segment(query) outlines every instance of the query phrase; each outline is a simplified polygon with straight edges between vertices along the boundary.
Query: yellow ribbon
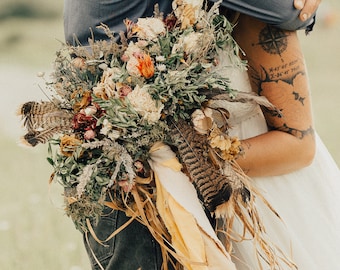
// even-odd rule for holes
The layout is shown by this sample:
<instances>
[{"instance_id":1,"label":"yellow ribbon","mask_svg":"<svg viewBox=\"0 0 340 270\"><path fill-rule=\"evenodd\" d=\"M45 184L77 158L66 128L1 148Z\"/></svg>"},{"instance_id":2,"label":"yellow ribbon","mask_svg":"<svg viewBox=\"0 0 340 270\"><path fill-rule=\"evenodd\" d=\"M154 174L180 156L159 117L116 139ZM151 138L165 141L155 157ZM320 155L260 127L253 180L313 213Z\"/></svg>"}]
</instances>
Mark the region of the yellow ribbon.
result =
<instances>
[{"instance_id":1,"label":"yellow ribbon","mask_svg":"<svg viewBox=\"0 0 340 270\"><path fill-rule=\"evenodd\" d=\"M235 270L235 267L231 260L229 255L217 238L206 217L201 206L198 202L197 196L194 199L192 194L196 194L187 176L181 172L182 166L177 159L175 153L171 151L170 147L160 142L155 144L150 151L151 160L149 161L155 175L156 186L157 190L157 198L156 205L159 213L166 226L171 237L171 243L185 268L189 270ZM169 184L176 187L181 195L177 195L173 196L173 189L169 188ZM178 196L184 196L187 194L190 199L187 203ZM193 211L199 213L193 215ZM196 208L193 210L193 204Z\"/></svg>"}]
</instances>

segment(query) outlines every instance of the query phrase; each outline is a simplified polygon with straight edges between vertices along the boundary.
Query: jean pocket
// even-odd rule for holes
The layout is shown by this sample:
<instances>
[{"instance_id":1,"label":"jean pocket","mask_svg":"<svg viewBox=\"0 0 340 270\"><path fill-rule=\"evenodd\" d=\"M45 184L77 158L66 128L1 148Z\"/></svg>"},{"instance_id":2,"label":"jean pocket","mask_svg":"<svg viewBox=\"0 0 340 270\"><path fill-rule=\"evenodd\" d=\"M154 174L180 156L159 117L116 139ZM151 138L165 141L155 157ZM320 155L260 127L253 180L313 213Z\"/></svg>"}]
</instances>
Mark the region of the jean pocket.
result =
<instances>
[{"instance_id":1,"label":"jean pocket","mask_svg":"<svg viewBox=\"0 0 340 270\"><path fill-rule=\"evenodd\" d=\"M103 215L97 223L92 223L93 228L94 236L89 232L84 237L85 247L90 259L91 264L93 269L97 269L99 262L104 269L113 255L115 244L115 237L113 237L107 241L105 241L117 228L117 219L118 211L104 209ZM102 241L101 244L98 240Z\"/></svg>"}]
</instances>

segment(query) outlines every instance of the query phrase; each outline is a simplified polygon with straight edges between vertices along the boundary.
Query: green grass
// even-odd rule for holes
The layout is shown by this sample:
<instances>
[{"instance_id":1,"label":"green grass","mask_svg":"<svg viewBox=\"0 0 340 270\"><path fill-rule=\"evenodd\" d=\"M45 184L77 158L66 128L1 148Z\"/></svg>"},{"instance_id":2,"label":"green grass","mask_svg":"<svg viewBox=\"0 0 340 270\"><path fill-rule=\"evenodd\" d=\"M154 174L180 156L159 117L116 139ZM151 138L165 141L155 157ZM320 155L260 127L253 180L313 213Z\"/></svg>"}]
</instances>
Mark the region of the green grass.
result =
<instances>
[{"instance_id":1,"label":"green grass","mask_svg":"<svg viewBox=\"0 0 340 270\"><path fill-rule=\"evenodd\" d=\"M61 198L62 188L56 184L49 186L48 181L52 169L46 160L46 147L42 146L32 149L24 148L17 145L18 138L14 137L18 133L8 134L0 133L0 141L1 153L0 158L1 202L0 217L0 268L6 270L35 270L39 269L58 270L86 270L90 268L87 256L82 241L81 233L75 229L70 219L64 215ZM12 68L18 66L18 73L12 78L0 78L2 81L13 80L5 85L11 85L14 89L1 89L1 93L12 94L16 95L27 89L35 89L40 92L38 87L30 86L21 90L14 90L26 85L20 81L20 72L30 71L34 74L39 71L49 71L54 58L54 53L60 46L59 40L63 40L62 9L62 1L48 2L35 0L28 2L23 0L19 1L5 0L0 3L0 65L3 71L8 66ZM7 104L8 102L1 100L1 107L0 123L6 126L5 130L16 125L6 125L6 121L11 118L14 111L19 104ZM17 100L23 100L18 95ZM23 93L26 97L30 93Z\"/></svg>"},{"instance_id":2,"label":"green grass","mask_svg":"<svg viewBox=\"0 0 340 270\"><path fill-rule=\"evenodd\" d=\"M63 38L62 21L60 17L49 20L38 18L39 19L25 18L10 18L1 22L0 27L1 34L0 37L0 51L1 65L19 65L32 68L42 67L47 68L49 67L54 59L54 53L61 45Z\"/></svg>"},{"instance_id":3,"label":"green grass","mask_svg":"<svg viewBox=\"0 0 340 270\"><path fill-rule=\"evenodd\" d=\"M48 182L51 169L45 158L46 152L46 146L41 146L36 149L20 148L13 140L2 136L0 144L3 153L0 158L1 170L0 168L1 190L0 201L1 205L0 216L0 261L1 269L16 270L42 269L55 270L72 270L89 269L88 262L81 239L81 234L75 230L72 222L63 214L61 196L62 189L56 184L49 186Z\"/></svg>"},{"instance_id":4,"label":"green grass","mask_svg":"<svg viewBox=\"0 0 340 270\"><path fill-rule=\"evenodd\" d=\"M0 216L0 268L6 270L35 270L39 269L58 270L85 270L90 269L87 257L82 243L81 235L74 227L69 218L64 216L60 194L62 190L56 185L49 186L48 181L51 169L45 158L46 154L46 146L41 146L35 149L30 149L18 147L16 137L0 132L0 145L1 149L0 162L1 203ZM63 40L62 17L62 1L49 2L36 0L29 1L30 5L26 5L27 1L4 0L0 4L0 66L20 66L35 73L42 70L49 70L54 58L54 51L61 46L58 40ZM306 38L301 32L301 40L309 70L310 82L314 104L314 113L317 130L337 162L340 165L340 108L340 82L338 78L340 74L340 32L339 21L332 27L324 27L321 20L320 25ZM10 111L0 110L5 112L0 115L0 123L5 125ZM20 78L20 72L10 85L16 87ZM338 1L329 1L339 12L340 6ZM12 89L1 89L1 93L10 94ZM13 3L20 3L17 7L13 7ZM2 106L7 102L3 101Z\"/></svg>"}]
</instances>

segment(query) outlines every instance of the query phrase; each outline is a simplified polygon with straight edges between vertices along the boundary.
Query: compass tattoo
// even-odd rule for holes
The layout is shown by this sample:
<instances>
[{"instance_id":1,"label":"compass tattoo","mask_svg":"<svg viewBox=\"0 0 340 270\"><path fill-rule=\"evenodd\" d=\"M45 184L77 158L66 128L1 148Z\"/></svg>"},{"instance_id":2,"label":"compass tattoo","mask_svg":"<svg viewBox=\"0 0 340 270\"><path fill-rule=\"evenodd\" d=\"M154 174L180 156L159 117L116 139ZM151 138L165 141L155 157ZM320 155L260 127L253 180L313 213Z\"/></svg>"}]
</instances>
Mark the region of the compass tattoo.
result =
<instances>
[{"instance_id":1,"label":"compass tattoo","mask_svg":"<svg viewBox=\"0 0 340 270\"><path fill-rule=\"evenodd\" d=\"M288 33L280 29L267 25L265 28L260 31L259 36L259 41L257 45L261 45L264 51L265 51L270 54L277 54L281 56L282 53L286 50L288 41L287 42Z\"/></svg>"}]
</instances>

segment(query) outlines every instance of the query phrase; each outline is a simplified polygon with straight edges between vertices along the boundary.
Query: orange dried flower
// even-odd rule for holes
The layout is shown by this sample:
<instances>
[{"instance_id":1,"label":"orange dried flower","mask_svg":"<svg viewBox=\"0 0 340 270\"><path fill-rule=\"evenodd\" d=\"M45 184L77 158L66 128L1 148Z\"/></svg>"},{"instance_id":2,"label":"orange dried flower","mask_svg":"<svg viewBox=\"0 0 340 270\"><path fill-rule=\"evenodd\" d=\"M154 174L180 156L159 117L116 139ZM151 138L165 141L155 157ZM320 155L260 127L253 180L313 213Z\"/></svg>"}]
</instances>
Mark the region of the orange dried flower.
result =
<instances>
[{"instance_id":1,"label":"orange dried flower","mask_svg":"<svg viewBox=\"0 0 340 270\"><path fill-rule=\"evenodd\" d=\"M91 92L89 91L84 91L82 95L82 97L80 101L79 101L74 104L74 110L75 112L79 112L81 109L85 108L90 104L91 100Z\"/></svg>"},{"instance_id":2,"label":"orange dried flower","mask_svg":"<svg viewBox=\"0 0 340 270\"><path fill-rule=\"evenodd\" d=\"M151 78L154 74L154 65L150 56L151 55L145 54L141 54L143 55L139 55L137 59L138 60L138 64L137 67L141 75L147 79Z\"/></svg>"}]
</instances>

